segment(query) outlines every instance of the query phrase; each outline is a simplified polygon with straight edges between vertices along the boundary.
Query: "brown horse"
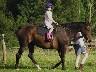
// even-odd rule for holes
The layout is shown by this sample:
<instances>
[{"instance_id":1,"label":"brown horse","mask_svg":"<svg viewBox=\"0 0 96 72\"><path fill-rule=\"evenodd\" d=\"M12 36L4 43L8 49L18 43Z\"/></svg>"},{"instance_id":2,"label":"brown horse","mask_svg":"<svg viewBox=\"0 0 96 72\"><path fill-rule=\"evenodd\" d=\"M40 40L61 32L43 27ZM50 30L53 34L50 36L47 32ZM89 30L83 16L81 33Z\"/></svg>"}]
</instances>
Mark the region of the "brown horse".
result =
<instances>
[{"instance_id":1,"label":"brown horse","mask_svg":"<svg viewBox=\"0 0 96 72\"><path fill-rule=\"evenodd\" d=\"M37 31L38 31L38 26L33 26L29 25L31 26L23 26L19 27L17 31L16 32L17 37L19 42L20 47L18 53L16 55L16 62L15 67L18 68L19 60L22 54L25 47L28 46L29 50L29 52L28 56L36 66L38 69L41 69L38 64L35 60L33 55L34 51L34 47L35 45L42 48L47 49L56 49L58 52L61 59L60 63L59 61L55 66L51 67L54 68L58 67L62 62L62 69L65 69L64 60L65 62L65 55L67 46L71 43L70 42L74 36L76 32L81 31L84 35L85 36L90 40L91 40L91 36L92 37L90 32L89 29L85 28L82 26L81 25L81 29L77 28L78 29L80 30L72 31L70 28L66 27L62 28L61 26L54 26L53 35L54 37L52 41L50 42L46 42L45 40L45 36L39 35ZM80 26L78 25L77 25L78 27ZM85 26L87 27L86 24Z\"/></svg>"}]
</instances>

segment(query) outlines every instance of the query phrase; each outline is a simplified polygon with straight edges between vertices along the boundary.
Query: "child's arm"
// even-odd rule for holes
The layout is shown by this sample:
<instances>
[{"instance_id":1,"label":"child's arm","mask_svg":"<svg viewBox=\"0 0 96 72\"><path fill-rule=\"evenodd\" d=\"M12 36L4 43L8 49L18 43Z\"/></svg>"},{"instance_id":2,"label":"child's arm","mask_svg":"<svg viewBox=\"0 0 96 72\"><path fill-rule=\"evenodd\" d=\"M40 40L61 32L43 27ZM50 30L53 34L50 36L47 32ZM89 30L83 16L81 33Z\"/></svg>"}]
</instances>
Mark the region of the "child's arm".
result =
<instances>
[{"instance_id":1,"label":"child's arm","mask_svg":"<svg viewBox=\"0 0 96 72\"><path fill-rule=\"evenodd\" d=\"M50 21L51 20L53 23L58 23L54 21L56 20L53 19L51 14L47 12L47 15Z\"/></svg>"}]
</instances>

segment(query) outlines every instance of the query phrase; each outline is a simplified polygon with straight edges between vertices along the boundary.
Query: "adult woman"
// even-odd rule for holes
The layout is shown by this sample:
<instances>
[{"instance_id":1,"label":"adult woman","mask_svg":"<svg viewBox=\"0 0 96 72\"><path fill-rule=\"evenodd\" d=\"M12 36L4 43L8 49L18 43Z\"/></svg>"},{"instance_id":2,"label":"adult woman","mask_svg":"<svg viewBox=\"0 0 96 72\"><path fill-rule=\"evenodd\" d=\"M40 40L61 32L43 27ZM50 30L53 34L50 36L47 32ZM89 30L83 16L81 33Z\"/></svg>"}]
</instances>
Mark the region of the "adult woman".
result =
<instances>
[{"instance_id":1,"label":"adult woman","mask_svg":"<svg viewBox=\"0 0 96 72\"><path fill-rule=\"evenodd\" d=\"M75 37L74 43L73 48L74 46L76 56L75 65L75 69L78 69L83 70L83 67L86 60L88 56L88 54L86 50L86 47L84 43L84 38L81 33L82 32L78 32ZM81 53L84 55L83 59L81 60L80 67L78 66Z\"/></svg>"}]
</instances>

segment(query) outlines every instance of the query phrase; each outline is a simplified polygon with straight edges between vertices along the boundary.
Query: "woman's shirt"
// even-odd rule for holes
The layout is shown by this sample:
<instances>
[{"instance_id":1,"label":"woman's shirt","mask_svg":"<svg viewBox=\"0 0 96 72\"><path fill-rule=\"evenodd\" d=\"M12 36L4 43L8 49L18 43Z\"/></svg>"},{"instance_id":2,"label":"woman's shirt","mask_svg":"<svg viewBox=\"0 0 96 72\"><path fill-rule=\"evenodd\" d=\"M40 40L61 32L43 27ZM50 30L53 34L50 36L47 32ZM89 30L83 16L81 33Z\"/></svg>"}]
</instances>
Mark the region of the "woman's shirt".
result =
<instances>
[{"instance_id":1,"label":"woman's shirt","mask_svg":"<svg viewBox=\"0 0 96 72\"><path fill-rule=\"evenodd\" d=\"M84 46L84 37L82 38L77 39L79 40L74 41L74 44L79 44L81 47Z\"/></svg>"},{"instance_id":2,"label":"woman's shirt","mask_svg":"<svg viewBox=\"0 0 96 72\"><path fill-rule=\"evenodd\" d=\"M75 39L74 44L79 44L81 47L84 46L84 37L82 37L82 33L80 32L79 31L76 35L76 39L75 37L76 41Z\"/></svg>"}]
</instances>

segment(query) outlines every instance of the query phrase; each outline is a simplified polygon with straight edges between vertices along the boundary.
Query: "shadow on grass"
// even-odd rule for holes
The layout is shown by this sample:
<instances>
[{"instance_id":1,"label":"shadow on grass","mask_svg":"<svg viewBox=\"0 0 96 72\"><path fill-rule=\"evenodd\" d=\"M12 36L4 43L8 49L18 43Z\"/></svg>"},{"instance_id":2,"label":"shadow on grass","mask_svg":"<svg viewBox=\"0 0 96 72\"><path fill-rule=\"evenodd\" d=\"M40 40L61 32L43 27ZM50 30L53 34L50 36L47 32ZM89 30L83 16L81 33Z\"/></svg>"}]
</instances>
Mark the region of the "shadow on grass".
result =
<instances>
[{"instance_id":1,"label":"shadow on grass","mask_svg":"<svg viewBox=\"0 0 96 72\"><path fill-rule=\"evenodd\" d=\"M0 65L0 69L14 69L14 66L13 65L9 65L5 64L6 65Z\"/></svg>"},{"instance_id":2,"label":"shadow on grass","mask_svg":"<svg viewBox=\"0 0 96 72\"><path fill-rule=\"evenodd\" d=\"M0 65L0 69L16 69L15 66L16 65L10 65L4 64L6 65ZM22 65L17 68L22 69L37 69L37 67L33 66L22 66ZM51 69L51 66L50 68L45 66L46 67L42 66L41 65L41 69Z\"/></svg>"},{"instance_id":3,"label":"shadow on grass","mask_svg":"<svg viewBox=\"0 0 96 72\"><path fill-rule=\"evenodd\" d=\"M0 69L13 70L27 70L25 69L30 70L34 70L34 71L38 69L33 65L32 66L30 65L31 66L24 65L20 65L18 69L15 69L15 65L11 64L13 65L0 65ZM61 66L58 67L54 69L51 69L51 67L45 66L41 66L41 70L44 71L42 70L47 71L45 70L49 71L48 70L52 71L56 70L61 71L63 71ZM65 67L64 71L65 71L69 72L67 71L74 70L72 71L76 70L72 67L71 68L69 67Z\"/></svg>"}]
</instances>

